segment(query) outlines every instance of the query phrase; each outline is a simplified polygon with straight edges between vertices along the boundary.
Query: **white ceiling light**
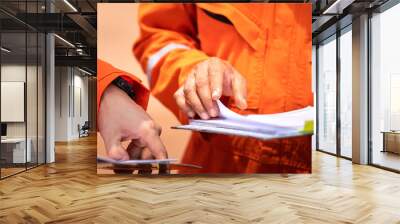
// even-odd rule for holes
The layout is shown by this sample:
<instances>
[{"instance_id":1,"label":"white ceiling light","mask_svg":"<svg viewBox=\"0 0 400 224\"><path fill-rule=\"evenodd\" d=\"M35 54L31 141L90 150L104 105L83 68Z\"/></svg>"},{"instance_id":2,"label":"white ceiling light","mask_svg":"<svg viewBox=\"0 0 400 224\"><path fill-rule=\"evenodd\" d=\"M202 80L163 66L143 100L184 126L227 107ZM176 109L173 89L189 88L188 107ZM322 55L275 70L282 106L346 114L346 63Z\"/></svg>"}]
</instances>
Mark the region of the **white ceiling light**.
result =
<instances>
[{"instance_id":1,"label":"white ceiling light","mask_svg":"<svg viewBox=\"0 0 400 224\"><path fill-rule=\"evenodd\" d=\"M346 8L356 0L337 0L327 8L322 14L326 15L327 14L342 14L344 9Z\"/></svg>"},{"instance_id":2,"label":"white ceiling light","mask_svg":"<svg viewBox=\"0 0 400 224\"><path fill-rule=\"evenodd\" d=\"M75 48L75 45L65 39L60 36L56 34L53 35L63 42L69 46L73 48Z\"/></svg>"},{"instance_id":3,"label":"white ceiling light","mask_svg":"<svg viewBox=\"0 0 400 224\"><path fill-rule=\"evenodd\" d=\"M78 67L78 70L90 76L94 75L93 74L89 72Z\"/></svg>"},{"instance_id":4,"label":"white ceiling light","mask_svg":"<svg viewBox=\"0 0 400 224\"><path fill-rule=\"evenodd\" d=\"M79 55L83 55L83 50L81 48L77 48L76 51L78 54Z\"/></svg>"},{"instance_id":5,"label":"white ceiling light","mask_svg":"<svg viewBox=\"0 0 400 224\"><path fill-rule=\"evenodd\" d=\"M6 48L2 47L1 48L0 47L1 51L8 53L9 53L12 51Z\"/></svg>"},{"instance_id":6,"label":"white ceiling light","mask_svg":"<svg viewBox=\"0 0 400 224\"><path fill-rule=\"evenodd\" d=\"M69 6L74 12L78 12L78 10L67 0L63 0L65 4Z\"/></svg>"}]
</instances>

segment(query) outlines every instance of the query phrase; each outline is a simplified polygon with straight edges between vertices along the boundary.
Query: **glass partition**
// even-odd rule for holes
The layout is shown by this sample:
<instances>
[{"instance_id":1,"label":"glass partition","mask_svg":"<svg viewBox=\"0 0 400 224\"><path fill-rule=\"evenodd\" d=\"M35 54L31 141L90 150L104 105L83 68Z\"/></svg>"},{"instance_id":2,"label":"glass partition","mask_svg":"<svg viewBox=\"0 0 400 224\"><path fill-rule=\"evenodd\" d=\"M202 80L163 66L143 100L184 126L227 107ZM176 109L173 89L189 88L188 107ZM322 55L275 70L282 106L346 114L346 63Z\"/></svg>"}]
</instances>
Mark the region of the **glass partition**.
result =
<instances>
[{"instance_id":1,"label":"glass partition","mask_svg":"<svg viewBox=\"0 0 400 224\"><path fill-rule=\"evenodd\" d=\"M26 170L26 163L31 161L31 153L29 146L31 142L27 142L26 103L26 92L27 88L26 81L27 69L26 62L27 58L26 45L26 32L2 32L1 37L1 45L2 49L1 56L1 120L2 127L1 152L1 159L2 163L1 170L2 178L22 171Z\"/></svg>"},{"instance_id":2,"label":"glass partition","mask_svg":"<svg viewBox=\"0 0 400 224\"><path fill-rule=\"evenodd\" d=\"M46 43L45 34L13 17L12 13L8 14L0 11L0 44L1 48L0 67L1 94L0 101L1 140L0 149L0 178L4 178L36 166L45 163L45 62L46 55L45 50ZM0 7L15 11L19 16L23 16L25 12L32 13L42 12L44 1L0 1Z\"/></svg>"},{"instance_id":3,"label":"glass partition","mask_svg":"<svg viewBox=\"0 0 400 224\"><path fill-rule=\"evenodd\" d=\"M27 149L31 151L30 156L30 160L27 164L28 169L37 165L37 156L38 144L37 137L38 115L37 111L38 99L37 101L38 95L37 94L38 88L37 83L38 85L38 71L37 67L38 59L38 36L36 31L27 27L27 92L27 97L26 101L27 107L27 140L28 144ZM37 1L27 1L26 13L37 13L38 9ZM33 20L37 19L37 17L34 17ZM38 21L31 21L35 23Z\"/></svg>"}]
</instances>

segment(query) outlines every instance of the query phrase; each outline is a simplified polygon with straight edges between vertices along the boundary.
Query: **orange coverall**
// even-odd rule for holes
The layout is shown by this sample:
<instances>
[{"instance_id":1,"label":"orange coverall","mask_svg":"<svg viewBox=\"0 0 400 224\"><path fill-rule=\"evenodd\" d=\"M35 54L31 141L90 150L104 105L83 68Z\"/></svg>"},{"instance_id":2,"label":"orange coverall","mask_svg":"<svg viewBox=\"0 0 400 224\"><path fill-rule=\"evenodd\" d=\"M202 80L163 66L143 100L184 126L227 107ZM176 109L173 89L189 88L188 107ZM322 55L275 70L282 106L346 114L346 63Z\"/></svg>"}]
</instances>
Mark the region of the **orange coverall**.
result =
<instances>
[{"instance_id":1,"label":"orange coverall","mask_svg":"<svg viewBox=\"0 0 400 224\"><path fill-rule=\"evenodd\" d=\"M180 112L173 97L174 92L183 84L190 70L198 63L210 57L218 57L231 63L247 79L248 95L248 110L240 111L236 108L232 99L225 100L225 104L237 112L244 114L254 113L265 114L283 112L305 107L314 104L311 85L311 47L312 43L311 20L311 4L277 3L273 4L257 3L224 3L164 4L149 3L140 5L139 9L140 37L135 44L134 52L148 76L150 81L152 94L179 117L182 122L187 122L186 116ZM202 173L311 173L311 136L267 141L261 141L250 138L212 134L193 133L182 162L201 165L203 169L196 171Z\"/></svg>"},{"instance_id":2,"label":"orange coverall","mask_svg":"<svg viewBox=\"0 0 400 224\"><path fill-rule=\"evenodd\" d=\"M141 36L134 46L134 52L140 61L150 80L152 94L179 117L182 122L187 122L186 116L180 112L173 97L174 92L183 84L187 75L194 65L212 56L221 58L231 63L247 80L248 94L248 109L242 112L236 108L232 99L223 99L224 104L237 112L244 114L254 113L265 114L282 112L296 109L311 105L313 101L311 89L311 4L280 3L276 4L256 3L230 3L162 4L151 3L139 5L139 17ZM311 137L302 137L265 141L249 138L211 134L193 133L182 162L200 165L204 168L195 172L204 173L311 173ZM117 70L104 62L98 60L98 103L105 88L118 76L127 75L137 82L139 104L146 108L148 92L133 75ZM186 174L194 170L181 171Z\"/></svg>"}]
</instances>

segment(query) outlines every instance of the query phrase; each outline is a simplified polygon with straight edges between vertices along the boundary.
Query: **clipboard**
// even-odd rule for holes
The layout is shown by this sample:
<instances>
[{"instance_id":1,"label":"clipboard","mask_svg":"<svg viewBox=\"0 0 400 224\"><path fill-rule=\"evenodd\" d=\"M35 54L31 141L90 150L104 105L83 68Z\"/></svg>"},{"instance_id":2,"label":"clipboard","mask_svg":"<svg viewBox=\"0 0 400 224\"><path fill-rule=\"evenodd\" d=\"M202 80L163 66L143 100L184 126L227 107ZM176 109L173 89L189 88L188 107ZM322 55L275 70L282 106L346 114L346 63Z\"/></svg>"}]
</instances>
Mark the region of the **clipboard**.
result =
<instances>
[{"instance_id":1,"label":"clipboard","mask_svg":"<svg viewBox=\"0 0 400 224\"><path fill-rule=\"evenodd\" d=\"M114 160L110 158L104 157L97 157L98 167L99 169L103 169L112 170L117 174L134 174L135 171L138 171L138 174L152 174L153 170L158 171L158 174L169 174L171 170L179 170L183 168L196 169L200 169L203 167L196 165L192 164L178 163L177 159L150 160L124 160L126 161L118 160Z\"/></svg>"}]
</instances>

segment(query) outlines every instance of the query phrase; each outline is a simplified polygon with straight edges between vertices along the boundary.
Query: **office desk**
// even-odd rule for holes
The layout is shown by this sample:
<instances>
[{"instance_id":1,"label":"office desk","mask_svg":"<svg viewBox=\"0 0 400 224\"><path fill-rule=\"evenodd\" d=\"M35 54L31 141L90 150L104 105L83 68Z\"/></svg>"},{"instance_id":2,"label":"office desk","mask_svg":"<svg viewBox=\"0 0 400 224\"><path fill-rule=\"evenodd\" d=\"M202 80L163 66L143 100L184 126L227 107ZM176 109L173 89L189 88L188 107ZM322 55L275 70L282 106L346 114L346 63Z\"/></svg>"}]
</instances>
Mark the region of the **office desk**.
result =
<instances>
[{"instance_id":1,"label":"office desk","mask_svg":"<svg viewBox=\"0 0 400 224\"><path fill-rule=\"evenodd\" d=\"M1 159L5 160L5 163L20 163L31 162L31 148L32 142L30 138L27 138L26 142L24 138L7 138L5 139L1 139ZM26 153L25 150L25 145L27 145L26 149Z\"/></svg>"},{"instance_id":2,"label":"office desk","mask_svg":"<svg viewBox=\"0 0 400 224\"><path fill-rule=\"evenodd\" d=\"M382 152L390 152L400 154L400 132L398 131L384 131L380 133L383 133L383 148Z\"/></svg>"}]
</instances>

